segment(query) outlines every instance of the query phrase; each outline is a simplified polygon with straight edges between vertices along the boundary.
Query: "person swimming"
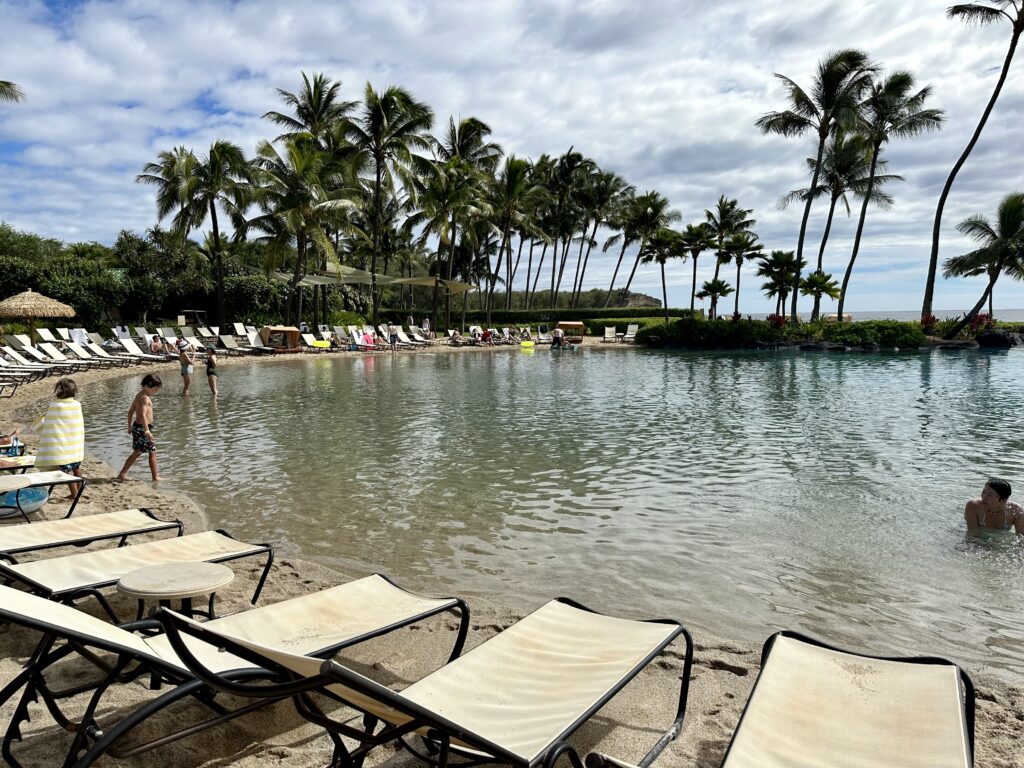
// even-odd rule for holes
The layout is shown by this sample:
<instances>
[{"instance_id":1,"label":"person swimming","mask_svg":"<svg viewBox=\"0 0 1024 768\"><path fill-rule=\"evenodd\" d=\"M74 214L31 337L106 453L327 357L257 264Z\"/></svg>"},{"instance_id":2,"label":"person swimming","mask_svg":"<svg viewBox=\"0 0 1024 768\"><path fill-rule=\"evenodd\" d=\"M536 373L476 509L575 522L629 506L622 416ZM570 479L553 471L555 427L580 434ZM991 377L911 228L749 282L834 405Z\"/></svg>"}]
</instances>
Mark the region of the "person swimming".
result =
<instances>
[{"instance_id":1,"label":"person swimming","mask_svg":"<svg viewBox=\"0 0 1024 768\"><path fill-rule=\"evenodd\" d=\"M1013 530L1020 535L1024 535L1024 508L1014 502L1009 501L1011 487L1008 481L1000 478L990 478L983 488L980 499L969 500L965 506L964 516L969 534L983 530Z\"/></svg>"}]
</instances>

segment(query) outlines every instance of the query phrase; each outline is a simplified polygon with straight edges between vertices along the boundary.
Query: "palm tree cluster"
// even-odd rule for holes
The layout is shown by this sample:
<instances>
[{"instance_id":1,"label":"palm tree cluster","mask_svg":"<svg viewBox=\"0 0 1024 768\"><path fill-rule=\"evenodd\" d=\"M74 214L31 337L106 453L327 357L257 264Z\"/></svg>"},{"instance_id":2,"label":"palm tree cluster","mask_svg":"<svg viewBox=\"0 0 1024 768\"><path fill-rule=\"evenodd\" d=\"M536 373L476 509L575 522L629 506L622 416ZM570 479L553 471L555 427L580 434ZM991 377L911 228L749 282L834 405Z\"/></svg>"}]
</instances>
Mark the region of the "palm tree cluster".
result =
<instances>
[{"instance_id":1,"label":"palm tree cluster","mask_svg":"<svg viewBox=\"0 0 1024 768\"><path fill-rule=\"evenodd\" d=\"M764 132L793 137L813 133L816 139L816 155L806 161L812 180L807 188L796 190L781 198L781 207L798 200L804 203L795 257L801 268L793 270L790 300L791 321L797 321L797 298L800 294L814 296L812 320L818 319L821 295L838 296L838 318L841 322L849 283L860 248L869 204L888 208L893 199L881 190L884 185L902 178L881 172L885 169L884 149L891 140L916 136L924 132L942 128L943 111L924 106L931 93L930 87L917 89L913 73L898 70L885 76L864 51L848 49L829 53L819 63L810 87L806 89L784 75L776 74L786 89L789 103L786 109L767 113L755 123ZM850 214L849 193L862 201L854 241L841 286L836 290L832 276L824 271L823 258L838 203ZM818 252L816 270L803 279L804 251L812 203L818 198L828 198L829 208Z\"/></svg>"},{"instance_id":2,"label":"palm tree cluster","mask_svg":"<svg viewBox=\"0 0 1024 768\"><path fill-rule=\"evenodd\" d=\"M263 116L285 132L260 143L251 159L234 143L218 139L204 155L181 146L161 153L136 179L156 187L157 220L172 219L172 231L183 237L207 225L211 230L209 248L217 279L218 320L224 325L223 253L228 243L252 238L267 245L268 267L289 273L290 317L301 314L302 290L296 290L305 276L332 263L370 271L371 310L375 317L384 299L406 303L405 286L378 286L376 276L433 277L434 326L442 311L447 326L452 308L445 281L457 280L478 286L483 309L512 308L514 298L526 309L564 302L578 307L600 230L608 233L602 251L618 246L618 258L605 305L626 299L640 263L654 259L648 246L658 232L680 217L656 190L638 195L632 185L571 147L559 157L543 155L534 160L508 155L491 138L491 128L477 118L450 119L441 135L433 135L434 112L403 88L392 86L378 92L368 83L359 101L342 100L340 83L320 74L304 75L298 92L278 91L286 111L269 111ZM616 292L616 282L628 247L637 250L625 284Z\"/></svg>"}]
</instances>

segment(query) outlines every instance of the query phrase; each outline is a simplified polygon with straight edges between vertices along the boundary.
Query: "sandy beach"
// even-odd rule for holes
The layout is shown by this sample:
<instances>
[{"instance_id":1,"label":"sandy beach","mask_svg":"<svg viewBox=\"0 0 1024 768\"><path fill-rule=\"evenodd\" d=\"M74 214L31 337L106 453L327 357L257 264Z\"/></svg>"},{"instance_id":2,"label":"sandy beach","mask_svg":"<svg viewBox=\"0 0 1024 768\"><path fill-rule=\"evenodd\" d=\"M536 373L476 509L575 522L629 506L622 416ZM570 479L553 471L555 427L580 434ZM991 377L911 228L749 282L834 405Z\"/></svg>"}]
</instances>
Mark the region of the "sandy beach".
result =
<instances>
[{"instance_id":1,"label":"sandy beach","mask_svg":"<svg viewBox=\"0 0 1024 768\"><path fill-rule=\"evenodd\" d=\"M688 711L682 732L655 765L717 767L757 674L760 649L712 636L688 616L672 616L686 624L696 641ZM327 765L331 754L329 738L303 721L286 701L206 732L131 759L104 758L99 764L138 768L160 764L177 768L236 766L246 768L276 761L298 768ZM638 761L673 717L683 646L678 642L572 739L582 755L595 749L631 761ZM401 688L444 662L455 636L456 622L446 618L429 621L343 652L340 657L379 680ZM1024 685L1007 685L976 669L968 669L977 685L976 765L985 768L1024 766L1020 735L1024 724ZM204 510L188 497L136 479L121 484L114 480L115 469L88 457L82 468L89 481L77 515L146 506L160 517L182 519L189 534L208 528ZM259 604L268 604L367 575L338 572L304 560L285 558L276 561ZM36 705L33 721L23 727L24 742L14 745L15 756L28 768L54 766L56 755L62 755L70 738ZM42 410L55 382L52 378L21 387L13 398L0 400L0 431L29 424ZM19 627L0 627L0 686L18 674L38 639L35 633ZM467 649L514 622L518 618L498 601L470 597L472 620ZM237 576L228 590L217 596L221 613L245 609L258 575L258 566L232 564ZM143 683L115 686L105 697L99 720L107 723L153 695ZM171 387L178 387L177 364L86 372L75 377L81 388L98 379L127 376L139 379L147 370L159 373ZM171 723L183 725L205 716L205 710L194 704L180 704L150 721L137 738L159 735ZM389 747L376 751L369 760L369 765L419 765L411 756ZM220 366L274 365L282 358L220 358ZM62 680L87 680L86 664L68 663L61 668ZM132 617L134 606L116 594L112 602L125 619ZM429 582L403 585L420 594L438 594ZM43 509L42 518L56 517L65 509L57 500ZM8 723L13 707L0 708L0 719ZM135 478L147 477L142 464L132 471ZM498 348L469 348L470 353L502 351ZM378 571L388 575L391 564L381 562ZM194 387L207 387L198 375ZM461 351L442 345L434 350ZM84 695L72 704L84 706ZM68 553L51 549L50 556ZM129 404L111 404L120 410Z\"/></svg>"}]
</instances>

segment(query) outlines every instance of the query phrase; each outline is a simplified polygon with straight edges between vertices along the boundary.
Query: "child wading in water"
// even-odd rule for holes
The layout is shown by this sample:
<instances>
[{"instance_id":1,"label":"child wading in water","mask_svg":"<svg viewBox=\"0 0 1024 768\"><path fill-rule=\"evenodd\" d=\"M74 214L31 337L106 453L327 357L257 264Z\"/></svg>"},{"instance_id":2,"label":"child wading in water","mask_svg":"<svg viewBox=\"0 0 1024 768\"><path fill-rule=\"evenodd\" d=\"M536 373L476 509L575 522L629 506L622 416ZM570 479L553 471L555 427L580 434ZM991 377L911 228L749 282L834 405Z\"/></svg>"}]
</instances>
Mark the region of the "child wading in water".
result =
<instances>
[{"instance_id":1,"label":"child wading in water","mask_svg":"<svg viewBox=\"0 0 1024 768\"><path fill-rule=\"evenodd\" d=\"M152 431L154 424L152 397L161 389L162 382L159 376L148 373L141 382L141 391L136 395L128 412L128 430L132 437L133 452L127 459L118 476L118 480L125 481L127 472L141 454L146 453L153 481L160 481L157 469L156 447L153 438Z\"/></svg>"},{"instance_id":2,"label":"child wading in water","mask_svg":"<svg viewBox=\"0 0 1024 768\"><path fill-rule=\"evenodd\" d=\"M39 437L36 466L42 468L55 468L67 473L82 477L81 464L84 458L84 427L81 405L75 398L79 389L72 378L61 378L54 387L55 399L49 403L46 413L32 427ZM68 485L70 498L74 499L80 487L78 483Z\"/></svg>"}]
</instances>

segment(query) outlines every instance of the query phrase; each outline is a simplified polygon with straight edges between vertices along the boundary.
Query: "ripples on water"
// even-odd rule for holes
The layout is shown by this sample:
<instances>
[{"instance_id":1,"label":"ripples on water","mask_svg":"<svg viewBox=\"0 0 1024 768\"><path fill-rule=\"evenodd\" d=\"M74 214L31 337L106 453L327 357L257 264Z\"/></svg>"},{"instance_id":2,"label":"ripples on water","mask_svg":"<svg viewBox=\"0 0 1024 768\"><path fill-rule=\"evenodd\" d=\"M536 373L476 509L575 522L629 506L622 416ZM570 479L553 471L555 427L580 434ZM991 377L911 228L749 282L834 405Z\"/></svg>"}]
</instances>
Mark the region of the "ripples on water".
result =
<instances>
[{"instance_id":1,"label":"ripples on water","mask_svg":"<svg viewBox=\"0 0 1024 768\"><path fill-rule=\"evenodd\" d=\"M260 366L223 368L220 404L213 404L200 380L186 401L173 380L155 400L162 473L206 505L213 523L252 541L273 541L280 551L359 571L383 570L416 590L493 595L522 608L557 594L570 595L605 610L671 616L722 635L758 643L777 627L798 628L847 645L880 652L944 654L1004 673L1024 671L1024 544L1011 535L965 540L961 508L991 474L1006 476L1024 491L1020 422L1024 354L805 355L797 353L670 353L598 348L571 354L430 354L318 357ZM91 385L83 391L89 450L115 466L124 459L123 412L138 385L135 379Z\"/></svg>"}]
</instances>

